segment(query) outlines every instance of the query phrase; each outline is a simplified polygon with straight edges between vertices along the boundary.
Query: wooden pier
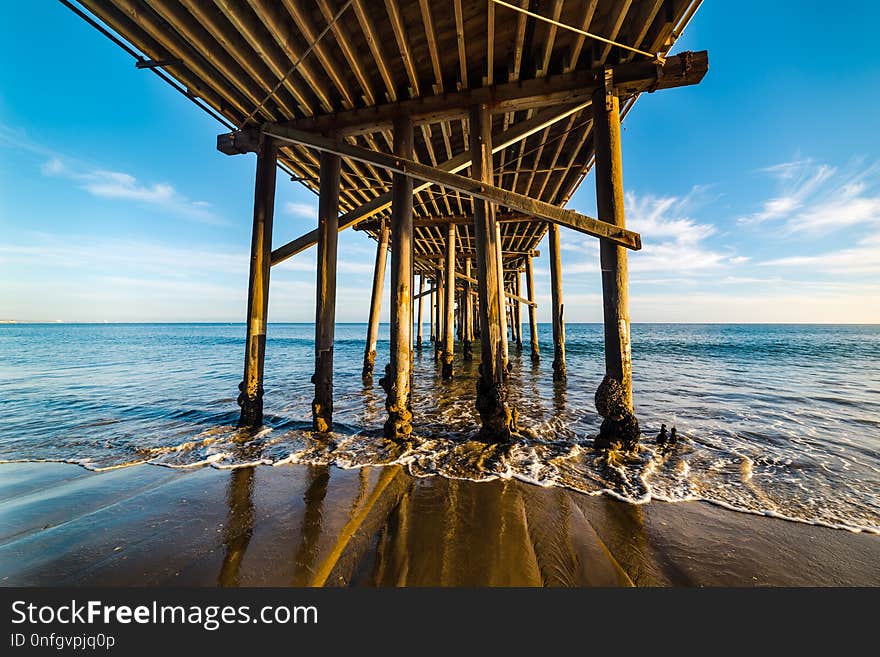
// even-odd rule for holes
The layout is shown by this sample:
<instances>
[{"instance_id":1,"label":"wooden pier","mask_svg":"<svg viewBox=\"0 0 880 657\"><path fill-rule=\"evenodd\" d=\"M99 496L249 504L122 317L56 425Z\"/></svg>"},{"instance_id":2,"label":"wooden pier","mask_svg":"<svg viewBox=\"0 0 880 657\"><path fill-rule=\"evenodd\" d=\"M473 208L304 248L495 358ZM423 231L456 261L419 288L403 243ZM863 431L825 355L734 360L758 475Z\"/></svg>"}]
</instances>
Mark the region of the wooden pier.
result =
<instances>
[{"instance_id":1,"label":"wooden pier","mask_svg":"<svg viewBox=\"0 0 880 657\"><path fill-rule=\"evenodd\" d=\"M386 258L390 250L391 353L380 381L386 393L386 438L406 441L412 430L413 349L423 347L422 321L426 318L443 380L456 377L456 358L472 359L478 341L480 369L473 400L482 420L480 435L486 441L508 441L518 427L507 389L510 352L523 350L523 305L528 311L530 360L540 362L534 272L538 244L548 237L553 335L552 377L562 385L566 378L565 327L560 231L568 230L600 240L606 378L617 382L629 414L633 412L627 253L641 249L641 237L626 228L620 123L642 94L699 83L708 70L707 52L669 53L699 6L700 0L383 0L317 0L313 2L251 0L61 0L137 58L137 67L161 76L226 127L217 148L228 155L257 153L244 374L240 387L241 427L261 426L270 268L317 246L313 426L319 433L333 430L333 361L338 231L354 227L378 242L362 373L367 383L373 379ZM315 229L297 237L272 235L276 168L320 196ZM564 207L590 170L595 169L598 218Z\"/></svg>"}]
</instances>

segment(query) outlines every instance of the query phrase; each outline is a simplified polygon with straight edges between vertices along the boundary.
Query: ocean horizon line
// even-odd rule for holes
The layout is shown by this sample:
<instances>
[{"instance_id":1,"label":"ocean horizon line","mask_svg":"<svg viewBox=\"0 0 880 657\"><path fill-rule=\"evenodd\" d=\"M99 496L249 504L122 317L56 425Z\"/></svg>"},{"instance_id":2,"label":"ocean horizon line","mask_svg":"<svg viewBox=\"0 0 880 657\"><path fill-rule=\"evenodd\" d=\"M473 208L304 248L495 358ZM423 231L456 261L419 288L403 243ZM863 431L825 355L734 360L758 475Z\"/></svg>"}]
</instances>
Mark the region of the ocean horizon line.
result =
<instances>
[{"instance_id":1,"label":"ocean horizon line","mask_svg":"<svg viewBox=\"0 0 880 657\"><path fill-rule=\"evenodd\" d=\"M45 325L128 325L132 326L179 325L231 326L238 325L245 326L247 321L195 320L131 321L113 321L109 320L95 321L61 320L8 320L4 319L0 321L0 326ZM693 325L716 326L880 326L880 322L825 322L821 321L807 322L752 322L748 321L736 322L701 321L632 321L631 325L677 325L686 326ZM269 321L267 325L314 325L314 321ZM585 325L593 325L600 326L604 323L600 321L566 321L566 326ZM368 321L336 321L334 325L367 325ZM551 325L551 321L538 321L537 325ZM380 325L389 325L388 321L380 321ZM529 321L523 321L521 325L527 325Z\"/></svg>"}]
</instances>

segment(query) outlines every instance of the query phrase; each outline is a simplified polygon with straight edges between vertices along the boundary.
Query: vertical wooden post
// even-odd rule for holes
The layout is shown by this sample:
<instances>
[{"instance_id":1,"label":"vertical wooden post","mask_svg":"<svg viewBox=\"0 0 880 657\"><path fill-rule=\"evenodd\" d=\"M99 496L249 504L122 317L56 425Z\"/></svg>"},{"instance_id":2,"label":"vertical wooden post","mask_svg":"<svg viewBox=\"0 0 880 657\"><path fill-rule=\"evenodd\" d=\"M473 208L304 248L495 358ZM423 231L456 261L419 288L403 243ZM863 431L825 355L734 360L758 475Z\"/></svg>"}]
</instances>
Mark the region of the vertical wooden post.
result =
<instances>
[{"instance_id":1,"label":"vertical wooden post","mask_svg":"<svg viewBox=\"0 0 880 657\"><path fill-rule=\"evenodd\" d=\"M514 299L514 324L516 328L516 344L518 351L522 351L523 344L522 339L522 324L521 309L522 305L518 299ZM515 275L514 292L516 296L521 298L521 273L518 268L515 271Z\"/></svg>"},{"instance_id":2,"label":"vertical wooden post","mask_svg":"<svg viewBox=\"0 0 880 657\"><path fill-rule=\"evenodd\" d=\"M628 305L628 266L626 249L604 240L600 240L600 256L603 296L606 375L620 383L629 411L633 410L630 321ZM625 228L624 199L619 107L619 101L613 86L610 69L606 69L604 86L597 89L593 96L593 120L598 219Z\"/></svg>"},{"instance_id":3,"label":"vertical wooden post","mask_svg":"<svg viewBox=\"0 0 880 657\"><path fill-rule=\"evenodd\" d=\"M443 341L442 368L442 380L451 380L454 375L455 302L455 289L456 285L455 276L456 228L454 223L450 222L447 226L445 268L445 315Z\"/></svg>"},{"instance_id":4,"label":"vertical wooden post","mask_svg":"<svg viewBox=\"0 0 880 657\"><path fill-rule=\"evenodd\" d=\"M387 394L386 405L389 417L384 426L384 436L393 439L407 439L411 432L411 375L412 337L413 323L411 305L412 296L413 252L413 183L412 178L395 172L392 177L392 196L391 219L393 236L391 254L391 287L390 362L381 383ZM409 117L397 117L393 125L393 142L395 155L410 159L413 157L413 123Z\"/></svg>"},{"instance_id":5,"label":"vertical wooden post","mask_svg":"<svg viewBox=\"0 0 880 657\"><path fill-rule=\"evenodd\" d=\"M565 358L565 341L564 308L562 289L562 272L560 248L559 227L555 224L550 224L548 233L549 239L550 262L551 270L551 297L553 328L554 351L553 370L553 380L558 381L565 381L567 377Z\"/></svg>"},{"instance_id":6,"label":"vertical wooden post","mask_svg":"<svg viewBox=\"0 0 880 657\"><path fill-rule=\"evenodd\" d=\"M509 408L505 383L506 365L503 348L504 328L502 324L504 311L504 295L503 282L500 278L499 248L498 241L499 233L491 204L475 198L473 203L481 336L481 352L480 375L478 379L476 407L481 416L482 426L480 435L483 440L502 442L510 440L512 430L516 430L515 413ZM470 115L472 165L472 174L475 179L489 183L493 180L491 117L487 105L481 104L472 107Z\"/></svg>"},{"instance_id":7,"label":"vertical wooden post","mask_svg":"<svg viewBox=\"0 0 880 657\"><path fill-rule=\"evenodd\" d=\"M464 360L469 361L473 359L473 351L472 347L473 333L473 297L471 283L469 279L472 277L471 268L471 259L466 257L464 265L464 273L466 277L463 287L462 300L462 333L463 355Z\"/></svg>"},{"instance_id":8,"label":"vertical wooden post","mask_svg":"<svg viewBox=\"0 0 880 657\"><path fill-rule=\"evenodd\" d=\"M321 151L320 165L317 260L317 281L315 335L315 368L312 382L315 386L315 395L312 404L313 427L315 431L322 432L331 430L333 409L333 356L335 321L336 279L340 171L341 159L336 155Z\"/></svg>"},{"instance_id":9,"label":"vertical wooden post","mask_svg":"<svg viewBox=\"0 0 880 657\"><path fill-rule=\"evenodd\" d=\"M435 343L436 308L437 300L437 292L436 283L434 283L432 291L429 298L430 302L429 308L430 314L429 322L430 336L430 342ZM431 283L429 279L429 284Z\"/></svg>"},{"instance_id":10,"label":"vertical wooden post","mask_svg":"<svg viewBox=\"0 0 880 657\"><path fill-rule=\"evenodd\" d=\"M379 231L374 270L373 282L367 335L362 374L363 381L368 381L372 379L375 361L379 327L380 314L389 239L389 226L383 221ZM421 300L419 300L420 307L421 311Z\"/></svg>"},{"instance_id":11,"label":"vertical wooden post","mask_svg":"<svg viewBox=\"0 0 880 657\"><path fill-rule=\"evenodd\" d=\"M440 360L442 353L443 345L445 310L445 276L441 268L436 268L436 284L437 294L435 319L436 325L435 329L436 337L434 345L434 357L435 361Z\"/></svg>"},{"instance_id":12,"label":"vertical wooden post","mask_svg":"<svg viewBox=\"0 0 880 657\"><path fill-rule=\"evenodd\" d=\"M270 138L262 136L257 155L248 296L246 345L243 380L239 386L238 404L241 408L239 427L259 427L263 420L263 381L270 268L270 261L274 207L277 155L277 143Z\"/></svg>"},{"instance_id":13,"label":"vertical wooden post","mask_svg":"<svg viewBox=\"0 0 880 657\"><path fill-rule=\"evenodd\" d=\"M509 346L508 339L507 302L503 263L503 256L501 226L495 221L496 239L496 252L497 250L496 262L498 270L498 279L500 282L501 301L503 310L500 316L502 341L501 345L504 362L504 370L505 376L509 370ZM494 206L489 205L493 220L495 220L495 211Z\"/></svg>"},{"instance_id":14,"label":"vertical wooden post","mask_svg":"<svg viewBox=\"0 0 880 657\"><path fill-rule=\"evenodd\" d=\"M526 272L527 298L531 303L528 308L530 331L531 362L536 363L540 362L540 350L538 336L536 314L536 308L533 304L535 300L534 279L532 257L528 256L526 260Z\"/></svg>"},{"instance_id":15,"label":"vertical wooden post","mask_svg":"<svg viewBox=\"0 0 880 657\"><path fill-rule=\"evenodd\" d=\"M416 344L418 349L421 351L423 339L423 304L424 282L424 274L419 274L419 293L417 312L417 333Z\"/></svg>"}]
</instances>

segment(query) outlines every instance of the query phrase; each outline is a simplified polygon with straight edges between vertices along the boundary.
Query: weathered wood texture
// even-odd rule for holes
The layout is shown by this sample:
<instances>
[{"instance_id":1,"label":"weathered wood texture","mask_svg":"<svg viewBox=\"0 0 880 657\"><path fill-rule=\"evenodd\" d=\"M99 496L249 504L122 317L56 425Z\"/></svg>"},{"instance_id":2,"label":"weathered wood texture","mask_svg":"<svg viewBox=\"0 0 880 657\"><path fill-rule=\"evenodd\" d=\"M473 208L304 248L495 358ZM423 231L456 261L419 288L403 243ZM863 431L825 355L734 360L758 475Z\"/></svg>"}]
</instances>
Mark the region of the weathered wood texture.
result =
<instances>
[{"instance_id":1,"label":"weathered wood texture","mask_svg":"<svg viewBox=\"0 0 880 657\"><path fill-rule=\"evenodd\" d=\"M321 183L318 216L318 228L319 232L317 268L315 336L315 367L312 382L315 386L315 395L312 404L313 427L315 431L324 432L331 430L333 410L333 360L335 325L336 283L338 229L337 221L338 217L340 166L340 157L323 152L320 162Z\"/></svg>"},{"instance_id":2,"label":"weathered wood texture","mask_svg":"<svg viewBox=\"0 0 880 657\"><path fill-rule=\"evenodd\" d=\"M273 224L276 170L277 146L273 140L267 138L262 140L257 156L248 297L246 345L243 380L239 387L238 403L241 407L239 427L260 427L263 419L263 385L270 268L270 258Z\"/></svg>"},{"instance_id":3,"label":"weathered wood texture","mask_svg":"<svg viewBox=\"0 0 880 657\"><path fill-rule=\"evenodd\" d=\"M535 296L533 265L532 257L526 258L526 270L527 298L529 302L528 308L530 331L530 357L533 363L540 363L540 349L538 336L536 304L534 302Z\"/></svg>"},{"instance_id":4,"label":"weathered wood texture","mask_svg":"<svg viewBox=\"0 0 880 657\"><path fill-rule=\"evenodd\" d=\"M371 296L365 352L362 373L362 377L365 381L372 379L375 364L382 296L383 292L390 231L387 225L383 225L379 230L379 235L375 260ZM419 343L421 339L421 299L419 299Z\"/></svg>"},{"instance_id":5,"label":"weathered wood texture","mask_svg":"<svg viewBox=\"0 0 880 657\"><path fill-rule=\"evenodd\" d=\"M553 377L555 381L564 381L567 377L565 357L565 337L564 308L562 282L562 270L559 231L557 226L551 226L548 236L549 242L549 252L551 275L551 308L554 346Z\"/></svg>"},{"instance_id":6,"label":"weathered wood texture","mask_svg":"<svg viewBox=\"0 0 880 657\"><path fill-rule=\"evenodd\" d=\"M464 265L464 274L466 278L463 289L462 300L462 342L463 360L470 361L473 357L473 352L472 343L474 336L473 318L474 314L473 294L476 290L472 287L471 278L471 258L465 258Z\"/></svg>"},{"instance_id":7,"label":"weathered wood texture","mask_svg":"<svg viewBox=\"0 0 880 657\"><path fill-rule=\"evenodd\" d=\"M416 325L417 329L416 345L420 350L423 342L423 303L425 294L424 287L424 275L419 275L419 291L415 298L418 300Z\"/></svg>"},{"instance_id":8,"label":"weathered wood texture","mask_svg":"<svg viewBox=\"0 0 880 657\"><path fill-rule=\"evenodd\" d=\"M632 370L630 324L628 296L628 267L626 251L605 240L600 240L600 257L603 297L606 375L618 381L622 388L627 405L632 412ZM619 99L610 87L607 92L601 89L596 92L593 103L596 158L596 181L597 205L600 217L621 227L625 225L623 175L620 135Z\"/></svg>"},{"instance_id":9,"label":"weathered wood texture","mask_svg":"<svg viewBox=\"0 0 880 657\"><path fill-rule=\"evenodd\" d=\"M412 431L411 423L412 415L411 405L412 339L411 288L413 271L412 252L412 178L401 174L395 174L392 187L393 197L391 226L394 236L391 253L391 282L390 363L381 382L387 394L386 406L389 416L384 427L385 437L392 439L407 439ZM394 124L394 152L402 157L410 157L413 150L413 123L405 118L396 120Z\"/></svg>"},{"instance_id":10,"label":"weathered wood texture","mask_svg":"<svg viewBox=\"0 0 880 657\"><path fill-rule=\"evenodd\" d=\"M456 282L455 278L456 252L456 228L455 224L449 224L447 228L446 243L446 257L444 274L445 288L446 293L444 310L445 316L443 340L442 367L442 380L451 380L454 375L454 334L455 296Z\"/></svg>"},{"instance_id":11,"label":"weathered wood texture","mask_svg":"<svg viewBox=\"0 0 880 657\"><path fill-rule=\"evenodd\" d=\"M502 318L504 310L503 280L499 280L498 250L496 245L497 233L493 210L487 202L474 202L474 222L476 239L478 292L480 309L481 347L480 375L477 384L477 408L482 420L481 437L490 441L507 442L515 428L515 417L509 406L505 382L506 366L503 349ZM470 120L474 130L471 136L473 159L473 175L476 180L491 180L491 138L489 112L488 106L478 106L471 109Z\"/></svg>"},{"instance_id":12,"label":"weathered wood texture","mask_svg":"<svg viewBox=\"0 0 880 657\"><path fill-rule=\"evenodd\" d=\"M325 152L329 152L386 169L395 173L402 173L450 189L458 191L466 195L496 204L597 237L601 237L631 249L641 249L641 241L638 234L600 221L582 214L495 186L490 175L486 181L477 181L405 158L356 146L328 137L284 126L264 126L264 133L281 141L309 146Z\"/></svg>"}]
</instances>

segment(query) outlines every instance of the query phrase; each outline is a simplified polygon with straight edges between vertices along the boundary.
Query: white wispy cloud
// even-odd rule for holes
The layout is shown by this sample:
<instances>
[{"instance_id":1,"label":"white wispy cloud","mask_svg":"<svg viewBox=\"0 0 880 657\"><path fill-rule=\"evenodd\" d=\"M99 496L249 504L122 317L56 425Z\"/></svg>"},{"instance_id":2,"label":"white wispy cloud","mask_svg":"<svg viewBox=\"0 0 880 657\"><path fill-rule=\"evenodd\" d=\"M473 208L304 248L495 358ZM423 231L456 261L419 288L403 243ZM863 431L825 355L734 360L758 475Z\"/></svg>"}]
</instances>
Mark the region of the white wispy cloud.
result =
<instances>
[{"instance_id":1,"label":"white wispy cloud","mask_svg":"<svg viewBox=\"0 0 880 657\"><path fill-rule=\"evenodd\" d=\"M642 235L643 250L630 260L630 269L635 272L696 272L742 262L736 255L714 249L707 241L718 232L712 224L699 221L692 216L706 207L706 188L697 186L686 196L661 197L650 195L639 195L631 191L626 193L627 226Z\"/></svg>"},{"instance_id":2,"label":"white wispy cloud","mask_svg":"<svg viewBox=\"0 0 880 657\"><path fill-rule=\"evenodd\" d=\"M828 251L814 255L805 255L791 256L765 261L758 264L764 266L776 266L838 274L880 274L880 233L875 233L857 241L855 245L846 248Z\"/></svg>"},{"instance_id":3,"label":"white wispy cloud","mask_svg":"<svg viewBox=\"0 0 880 657\"><path fill-rule=\"evenodd\" d=\"M777 194L764 201L760 210L739 220L741 224L758 224L770 221L781 222L788 231L822 234L852 226L870 224L880 225L880 162L867 163L862 159L853 159L844 169L817 162L808 158L784 163L761 169L760 172L768 175L777 182Z\"/></svg>"},{"instance_id":4,"label":"white wispy cloud","mask_svg":"<svg viewBox=\"0 0 880 657\"><path fill-rule=\"evenodd\" d=\"M631 272L671 272L681 276L687 276L720 267L745 263L749 258L713 248L708 241L718 233L714 225L699 221L693 217L708 206L707 187L695 186L686 196L668 196L642 195L629 190L625 197L627 227L641 234L643 248L628 260ZM578 259L565 265L564 273L575 274L596 271L599 265L598 241L567 238L562 241L560 248Z\"/></svg>"},{"instance_id":5,"label":"white wispy cloud","mask_svg":"<svg viewBox=\"0 0 880 657\"><path fill-rule=\"evenodd\" d=\"M66 179L77 183L80 188L95 197L112 199L129 200L159 207L166 211L207 223L224 223L209 209L211 205L206 201L192 201L176 190L174 186L166 182L155 183L150 185L142 183L134 176L128 173L101 169L90 169L70 162L56 155L41 165L41 173L45 176Z\"/></svg>"},{"instance_id":6,"label":"white wispy cloud","mask_svg":"<svg viewBox=\"0 0 880 657\"><path fill-rule=\"evenodd\" d=\"M308 203L289 201L285 203L284 208L285 213L302 218L317 219L317 205Z\"/></svg>"}]
</instances>

